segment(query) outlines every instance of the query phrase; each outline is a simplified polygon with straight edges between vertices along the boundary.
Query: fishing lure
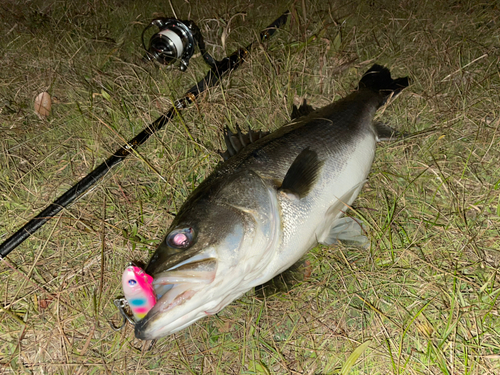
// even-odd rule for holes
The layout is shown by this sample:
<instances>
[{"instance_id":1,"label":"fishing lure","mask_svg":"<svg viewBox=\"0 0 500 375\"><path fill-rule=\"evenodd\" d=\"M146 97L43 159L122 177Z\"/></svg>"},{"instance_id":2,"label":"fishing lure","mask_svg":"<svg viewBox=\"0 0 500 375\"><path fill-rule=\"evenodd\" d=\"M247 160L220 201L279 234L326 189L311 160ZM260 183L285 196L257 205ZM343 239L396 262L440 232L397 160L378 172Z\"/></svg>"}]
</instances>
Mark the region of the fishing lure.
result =
<instances>
[{"instance_id":1,"label":"fishing lure","mask_svg":"<svg viewBox=\"0 0 500 375\"><path fill-rule=\"evenodd\" d=\"M153 277L147 274L139 267L133 264L129 264L126 268L122 276L122 286L125 298L129 305L136 322L144 318L157 302L156 295L152 285Z\"/></svg>"}]
</instances>

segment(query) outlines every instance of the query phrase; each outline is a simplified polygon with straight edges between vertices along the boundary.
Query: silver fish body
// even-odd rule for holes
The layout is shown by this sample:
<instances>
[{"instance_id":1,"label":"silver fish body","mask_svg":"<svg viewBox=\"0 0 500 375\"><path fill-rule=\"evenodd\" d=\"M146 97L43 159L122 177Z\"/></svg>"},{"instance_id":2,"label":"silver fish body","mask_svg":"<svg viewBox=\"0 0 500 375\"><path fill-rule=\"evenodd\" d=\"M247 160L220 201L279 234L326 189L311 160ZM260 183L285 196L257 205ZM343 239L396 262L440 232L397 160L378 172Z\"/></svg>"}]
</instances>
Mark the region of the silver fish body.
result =
<instances>
[{"instance_id":1,"label":"silver fish body","mask_svg":"<svg viewBox=\"0 0 500 375\"><path fill-rule=\"evenodd\" d=\"M317 243L331 244L342 235L346 223L342 215L358 195L370 171L378 139L385 136L383 127L374 125L373 120L376 111L391 95L396 94L409 84L407 78L392 79L389 70L375 64L363 77L356 91L344 98L298 119L274 132L245 146L237 153L219 165L209 177L199 185L180 209L167 234L148 264L146 272L154 277L153 284L159 300L145 318L135 325L136 338L151 340L182 330L202 317L214 314L252 288L262 284L289 268Z\"/></svg>"}]
</instances>

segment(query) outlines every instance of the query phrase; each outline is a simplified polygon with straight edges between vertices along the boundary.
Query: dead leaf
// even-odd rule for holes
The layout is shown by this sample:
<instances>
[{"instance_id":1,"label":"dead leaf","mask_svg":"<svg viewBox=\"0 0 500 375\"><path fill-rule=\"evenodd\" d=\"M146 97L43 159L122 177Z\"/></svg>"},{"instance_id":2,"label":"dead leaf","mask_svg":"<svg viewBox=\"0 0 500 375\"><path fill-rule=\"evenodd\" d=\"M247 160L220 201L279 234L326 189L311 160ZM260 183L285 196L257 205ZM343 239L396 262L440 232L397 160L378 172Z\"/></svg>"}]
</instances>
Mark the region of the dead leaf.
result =
<instances>
[{"instance_id":1,"label":"dead leaf","mask_svg":"<svg viewBox=\"0 0 500 375\"><path fill-rule=\"evenodd\" d=\"M52 102L50 94L46 92L42 92L37 96L35 100L34 107L36 114L42 119L46 118L50 113L51 107Z\"/></svg>"},{"instance_id":2,"label":"dead leaf","mask_svg":"<svg viewBox=\"0 0 500 375\"><path fill-rule=\"evenodd\" d=\"M49 296L48 298L39 300L39 308L42 309L46 309L52 301L53 299L53 297Z\"/></svg>"}]
</instances>

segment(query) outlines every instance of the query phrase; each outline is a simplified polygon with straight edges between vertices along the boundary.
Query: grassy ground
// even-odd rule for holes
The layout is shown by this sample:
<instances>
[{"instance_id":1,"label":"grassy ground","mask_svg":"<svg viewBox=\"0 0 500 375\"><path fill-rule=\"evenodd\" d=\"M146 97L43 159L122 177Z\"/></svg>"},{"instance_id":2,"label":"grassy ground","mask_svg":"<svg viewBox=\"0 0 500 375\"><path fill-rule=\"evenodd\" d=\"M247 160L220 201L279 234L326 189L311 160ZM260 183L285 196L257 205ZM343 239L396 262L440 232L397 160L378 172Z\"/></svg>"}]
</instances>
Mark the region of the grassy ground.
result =
<instances>
[{"instance_id":1,"label":"grassy ground","mask_svg":"<svg viewBox=\"0 0 500 375\"><path fill-rule=\"evenodd\" d=\"M490 1L298 1L294 2L242 1L84 1L66 0L28 1L4 0L0 6L0 242L6 238L157 117L207 72L198 55L186 73L141 63L140 33L149 20L160 14L195 20L203 31L209 51L219 58L255 39L256 33L286 9L292 10L292 22L268 44L253 51L250 60L176 119L111 173L82 199L51 221L0 263L0 372L62 374L105 373L184 374L500 374L499 268L500 108L500 6ZM118 333L109 329L108 320L121 321L112 301L121 294L120 276L128 260L147 261L180 205L192 189L207 176L219 160L216 151L222 149L222 128L228 123L273 130L288 121L294 97L306 97L313 106L321 106L352 92L363 72L375 62L389 66L395 76L409 75L414 83L378 115L381 120L412 136L379 147L370 178L356 203L356 210L370 226L371 249L367 251L345 246L313 249L308 256L313 275L290 291L263 300L249 293L217 314L155 344L154 348L134 338L131 326ZM35 96L45 90L55 99L50 117L41 121L33 111Z\"/></svg>"}]
</instances>

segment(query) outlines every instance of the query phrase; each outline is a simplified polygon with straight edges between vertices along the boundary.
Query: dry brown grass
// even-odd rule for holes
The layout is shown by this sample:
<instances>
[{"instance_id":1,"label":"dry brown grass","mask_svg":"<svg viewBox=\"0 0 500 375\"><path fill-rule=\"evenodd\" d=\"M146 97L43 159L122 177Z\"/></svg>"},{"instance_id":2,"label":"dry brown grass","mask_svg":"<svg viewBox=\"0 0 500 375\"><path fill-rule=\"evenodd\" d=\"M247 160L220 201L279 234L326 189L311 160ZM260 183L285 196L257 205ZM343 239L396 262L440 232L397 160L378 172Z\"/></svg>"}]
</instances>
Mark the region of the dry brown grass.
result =
<instances>
[{"instance_id":1,"label":"dry brown grass","mask_svg":"<svg viewBox=\"0 0 500 375\"><path fill-rule=\"evenodd\" d=\"M292 22L266 45L255 50L248 62L208 93L173 122L139 150L142 160L132 155L85 196L25 242L0 264L0 372L4 373L271 374L338 374L351 353L364 342L371 341L350 371L354 374L498 374L500 370L499 276L500 100L500 7L493 2L340 1L330 2L191 2L171 1L179 17L198 21L210 50L219 58L254 39L257 32L286 9L292 9ZM374 62L390 66L394 76L409 75L414 83L380 114L379 119L410 135L404 140L380 145L369 181L356 203L356 210L371 227L371 251L347 247L315 248L308 257L313 267L313 276L287 293L260 300L251 292L216 315L150 346L135 339L130 326L117 334L108 327L108 320L120 321L112 301L121 294L120 277L129 260L147 260L188 193L211 172L218 160L216 151L222 148L222 129L226 124L273 130L288 121L294 96L306 96L310 104L319 107L352 91L363 72ZM1 242L155 118L207 71L200 58L194 58L187 73L140 64L140 31L156 12L171 15L169 2L75 1L5 1L0 6L0 168ZM50 117L42 121L33 113L33 99L44 89L57 99ZM248 15L234 17L224 51L221 38L230 18L242 10Z\"/></svg>"}]
</instances>

